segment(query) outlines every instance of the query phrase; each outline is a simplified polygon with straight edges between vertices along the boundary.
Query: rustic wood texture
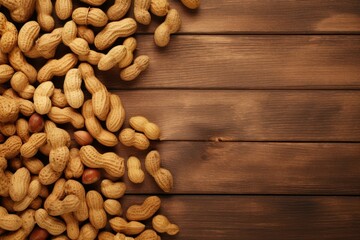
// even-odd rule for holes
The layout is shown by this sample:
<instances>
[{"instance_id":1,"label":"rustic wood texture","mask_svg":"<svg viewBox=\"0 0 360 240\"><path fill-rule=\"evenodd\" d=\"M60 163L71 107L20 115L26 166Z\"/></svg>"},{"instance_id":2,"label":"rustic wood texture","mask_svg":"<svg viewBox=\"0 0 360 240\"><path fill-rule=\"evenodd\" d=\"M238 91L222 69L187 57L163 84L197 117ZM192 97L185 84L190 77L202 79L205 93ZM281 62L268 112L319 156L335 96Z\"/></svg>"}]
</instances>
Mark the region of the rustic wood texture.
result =
<instances>
[{"instance_id":1,"label":"rustic wood texture","mask_svg":"<svg viewBox=\"0 0 360 240\"><path fill-rule=\"evenodd\" d=\"M360 167L358 161L360 157L360 144L298 143L251 143L229 142L181 142L171 141L152 144L152 149L156 149L160 152L162 160L162 166L172 171L174 176L174 188L171 194L302 194L329 195L333 194L360 195ZM125 173L124 181L128 184L127 193L146 193L151 194L162 193L150 175L146 174L146 178L143 184L132 184ZM132 149L127 149L119 146L116 151L126 159L133 155L141 159L143 170L146 152L141 153Z\"/></svg>"},{"instance_id":2,"label":"rustic wood texture","mask_svg":"<svg viewBox=\"0 0 360 240\"><path fill-rule=\"evenodd\" d=\"M138 115L143 115L160 125L162 131L161 140L204 140L227 141L360 141L360 127L358 123L360 119L360 92L356 91L211 91L189 90L136 90L132 91L118 91L117 94L121 96L127 110L127 117Z\"/></svg>"},{"instance_id":3,"label":"rustic wood texture","mask_svg":"<svg viewBox=\"0 0 360 240\"><path fill-rule=\"evenodd\" d=\"M176 239L187 239L191 240L200 239L216 240L221 239L243 239L252 240L265 239L314 240L323 239L330 240L341 239L356 240L360 238L359 226L360 222L360 210L359 197L301 197L285 196L281 197L273 196L176 196L162 197L162 205L159 211L181 227L180 235L174 236L161 235L161 239L167 240ZM123 203L125 212L130 203L143 201L144 196L125 196Z\"/></svg>"},{"instance_id":4,"label":"rustic wood texture","mask_svg":"<svg viewBox=\"0 0 360 240\"><path fill-rule=\"evenodd\" d=\"M165 49L160 49L154 45L152 36L137 36L139 46L136 55L147 54L151 57L151 63L149 69L136 80L132 82L126 82L115 80L119 73L117 69L106 72L97 72L102 79L106 80L107 86L113 89L146 88L233 89L360 89L360 36L289 36L285 35L279 36L221 36L191 35L189 36L177 36L173 37L169 47Z\"/></svg>"}]
</instances>

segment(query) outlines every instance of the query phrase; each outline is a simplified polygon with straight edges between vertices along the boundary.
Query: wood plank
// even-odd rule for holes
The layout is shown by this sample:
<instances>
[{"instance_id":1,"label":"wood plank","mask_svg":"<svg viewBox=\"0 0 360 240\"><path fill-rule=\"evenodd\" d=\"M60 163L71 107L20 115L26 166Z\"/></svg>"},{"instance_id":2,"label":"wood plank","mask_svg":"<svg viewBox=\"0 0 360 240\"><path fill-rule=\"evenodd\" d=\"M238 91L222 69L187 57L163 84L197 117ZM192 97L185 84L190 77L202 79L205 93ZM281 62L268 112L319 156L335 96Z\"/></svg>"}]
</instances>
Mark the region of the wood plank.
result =
<instances>
[{"instance_id":1,"label":"wood plank","mask_svg":"<svg viewBox=\"0 0 360 240\"><path fill-rule=\"evenodd\" d=\"M302 194L329 195L333 194L360 195L360 165L358 160L360 156L360 144L274 143L207 142L164 142L154 143L151 149L156 149L160 152L162 160L162 166L170 170L174 176L174 188L171 194ZM124 180L127 186L127 193L144 193L149 194L162 193L148 173L143 184L134 184L130 182L125 174ZM126 159L133 155L140 158L144 169L144 160L147 152L136 151L131 148L124 148L119 145L115 151Z\"/></svg>"},{"instance_id":2,"label":"wood plank","mask_svg":"<svg viewBox=\"0 0 360 240\"><path fill-rule=\"evenodd\" d=\"M221 239L228 240L239 239L256 240L261 239L276 240L280 239L309 240L352 239L356 240L360 238L359 228L360 224L360 197L300 197L284 196L280 197L266 196L171 196L162 198L162 205L159 211L181 227L180 234L173 236L161 235L161 239L187 239L191 240L200 239L216 240ZM124 210L131 204L142 203L144 196L125 196L123 202Z\"/></svg>"},{"instance_id":3,"label":"wood plank","mask_svg":"<svg viewBox=\"0 0 360 240\"><path fill-rule=\"evenodd\" d=\"M119 70L115 68L106 72L98 71L97 75L105 81L108 87L113 89L146 88L227 89L360 89L360 36L287 36L175 36L169 47L165 49L159 49L153 43L152 36L138 36L139 45L136 55L146 54L150 56L151 62L149 69L136 80L131 82L118 81Z\"/></svg>"},{"instance_id":4,"label":"wood plank","mask_svg":"<svg viewBox=\"0 0 360 240\"><path fill-rule=\"evenodd\" d=\"M354 141L360 141L360 110L359 106L360 98L360 91L222 91L188 90L135 90L133 91L121 91L115 92L121 96L127 111L127 117L137 115L143 115L160 125L162 132L161 140L202 140L225 141L324 141L328 142L337 141L341 142Z\"/></svg>"}]
</instances>

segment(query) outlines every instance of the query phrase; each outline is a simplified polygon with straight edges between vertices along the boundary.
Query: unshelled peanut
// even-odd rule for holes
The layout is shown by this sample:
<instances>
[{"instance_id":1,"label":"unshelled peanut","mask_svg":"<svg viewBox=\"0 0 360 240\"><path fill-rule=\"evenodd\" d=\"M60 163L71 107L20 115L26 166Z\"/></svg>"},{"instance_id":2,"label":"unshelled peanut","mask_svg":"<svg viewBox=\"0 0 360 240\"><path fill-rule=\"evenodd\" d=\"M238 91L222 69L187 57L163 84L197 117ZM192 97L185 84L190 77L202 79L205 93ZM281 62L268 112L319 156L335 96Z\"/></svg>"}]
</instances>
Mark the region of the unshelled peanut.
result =
<instances>
[{"instance_id":1,"label":"unshelled peanut","mask_svg":"<svg viewBox=\"0 0 360 240\"><path fill-rule=\"evenodd\" d=\"M170 41L170 35L174 33L178 32L181 26L181 19L179 13L174 9L170 9L168 13L164 22L155 29L154 36L155 44L160 47L164 47L168 45Z\"/></svg>"},{"instance_id":2,"label":"unshelled peanut","mask_svg":"<svg viewBox=\"0 0 360 240\"><path fill-rule=\"evenodd\" d=\"M111 219L110 219L109 223L112 229L117 232L126 234L127 235L136 235L140 233L145 229L145 225L143 223L135 221L132 221L128 222L124 219L120 217L116 217Z\"/></svg>"},{"instance_id":3,"label":"unshelled peanut","mask_svg":"<svg viewBox=\"0 0 360 240\"><path fill-rule=\"evenodd\" d=\"M181 1L184 5L190 9L195 9L199 7L200 5L200 0L181 0Z\"/></svg>"},{"instance_id":4,"label":"unshelled peanut","mask_svg":"<svg viewBox=\"0 0 360 240\"><path fill-rule=\"evenodd\" d=\"M106 25L108 21L108 18L105 12L104 12L99 8L93 8L79 7L74 10L72 14L72 18L75 23L79 25L91 25L95 27L102 27Z\"/></svg>"},{"instance_id":5,"label":"unshelled peanut","mask_svg":"<svg viewBox=\"0 0 360 240\"><path fill-rule=\"evenodd\" d=\"M131 182L136 183L141 183L144 181L145 175L142 169L141 168L141 163L139 159L133 156L131 156L127 161L128 177Z\"/></svg>"},{"instance_id":6,"label":"unshelled peanut","mask_svg":"<svg viewBox=\"0 0 360 240\"><path fill-rule=\"evenodd\" d=\"M135 59L133 64L127 67L120 72L120 78L125 81L131 81L138 77L139 76L141 72L145 71L148 67L149 66L150 58L149 57L145 55L140 55L142 56L139 56Z\"/></svg>"},{"instance_id":7,"label":"unshelled peanut","mask_svg":"<svg viewBox=\"0 0 360 240\"><path fill-rule=\"evenodd\" d=\"M119 139L122 144L129 147L132 146L140 150L145 150L149 147L150 143L148 139L144 134L135 132L133 129L130 128L126 128L122 130L119 135Z\"/></svg>"},{"instance_id":8,"label":"unshelled peanut","mask_svg":"<svg viewBox=\"0 0 360 240\"><path fill-rule=\"evenodd\" d=\"M170 235L175 235L179 232L179 228L176 224L172 224L168 219L168 218L163 215L158 215L152 218L152 225L155 230L160 233L165 233L165 232Z\"/></svg>"},{"instance_id":9,"label":"unshelled peanut","mask_svg":"<svg viewBox=\"0 0 360 240\"><path fill-rule=\"evenodd\" d=\"M131 5L132 0L115 0L114 5L113 5L108 9L107 14L109 20L114 21L120 20L120 19L124 17L129 10Z\"/></svg>"},{"instance_id":10,"label":"unshelled peanut","mask_svg":"<svg viewBox=\"0 0 360 240\"><path fill-rule=\"evenodd\" d=\"M127 219L137 221L146 220L153 216L158 210L160 208L161 202L160 198L156 196L151 196L147 198L146 198L142 204L140 205L133 205L128 208L126 214Z\"/></svg>"},{"instance_id":11,"label":"unshelled peanut","mask_svg":"<svg viewBox=\"0 0 360 240\"><path fill-rule=\"evenodd\" d=\"M103 199L101 195L97 192L93 190L90 190L86 195L86 202L88 206L89 210L89 218L90 222L95 229L101 229L105 227L107 222L107 216L105 211L103 207Z\"/></svg>"},{"instance_id":12,"label":"unshelled peanut","mask_svg":"<svg viewBox=\"0 0 360 240\"><path fill-rule=\"evenodd\" d=\"M116 199L120 198L124 195L126 190L126 186L125 183L121 182L112 182L111 180L105 179L101 182L101 193L107 198L112 199Z\"/></svg>"},{"instance_id":13,"label":"unshelled peanut","mask_svg":"<svg viewBox=\"0 0 360 240\"><path fill-rule=\"evenodd\" d=\"M135 116L130 118L129 122L132 128L133 128L137 131L143 132L146 136L148 138L152 140L154 140L159 139L160 135L160 128L155 124L151 122L149 122L149 120L142 116Z\"/></svg>"}]
</instances>

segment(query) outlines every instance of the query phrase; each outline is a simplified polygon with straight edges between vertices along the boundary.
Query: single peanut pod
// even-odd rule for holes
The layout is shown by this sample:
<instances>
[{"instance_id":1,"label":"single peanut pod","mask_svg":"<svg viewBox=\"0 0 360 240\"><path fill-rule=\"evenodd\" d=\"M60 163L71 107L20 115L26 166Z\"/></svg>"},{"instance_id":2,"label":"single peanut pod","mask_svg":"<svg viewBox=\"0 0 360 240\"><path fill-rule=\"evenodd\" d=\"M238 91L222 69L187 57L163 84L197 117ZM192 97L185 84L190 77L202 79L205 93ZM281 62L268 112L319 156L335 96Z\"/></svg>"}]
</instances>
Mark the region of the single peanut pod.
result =
<instances>
[{"instance_id":1,"label":"single peanut pod","mask_svg":"<svg viewBox=\"0 0 360 240\"><path fill-rule=\"evenodd\" d=\"M3 158L10 159L14 158L19 154L21 146L22 146L22 142L19 136L11 136L2 144L0 144L0 159ZM3 167L2 166L0 163L0 169L3 169L3 171L6 167L7 166Z\"/></svg>"},{"instance_id":2,"label":"single peanut pod","mask_svg":"<svg viewBox=\"0 0 360 240\"><path fill-rule=\"evenodd\" d=\"M51 120L58 124L71 123L75 128L79 129L84 127L84 119L81 114L77 113L73 108L69 107L68 107L61 109L57 107L51 107L50 112L49 110L48 116Z\"/></svg>"},{"instance_id":3,"label":"single peanut pod","mask_svg":"<svg viewBox=\"0 0 360 240\"><path fill-rule=\"evenodd\" d=\"M78 59L77 59L76 55L70 53L65 55L61 58L57 60L56 59L50 60L40 69L38 74L38 78L37 78L40 83L51 80L54 76L65 76L66 73L77 64Z\"/></svg>"},{"instance_id":4,"label":"single peanut pod","mask_svg":"<svg viewBox=\"0 0 360 240\"><path fill-rule=\"evenodd\" d=\"M63 94L61 89L59 89L55 88L54 91L53 95L51 97L52 106L58 107L60 108L64 108L68 106L68 101L67 103L66 97L64 93Z\"/></svg>"},{"instance_id":5,"label":"single peanut pod","mask_svg":"<svg viewBox=\"0 0 360 240\"><path fill-rule=\"evenodd\" d=\"M69 21L63 26L62 37L63 43L67 46L71 47L70 48L75 54L80 55L86 55L89 53L90 49L87 41L81 38L77 38L77 31L78 31L76 23L73 21Z\"/></svg>"},{"instance_id":6,"label":"single peanut pod","mask_svg":"<svg viewBox=\"0 0 360 240\"><path fill-rule=\"evenodd\" d=\"M146 220L153 216L157 211L160 208L161 202L160 198L156 196L151 196L147 198L146 198L142 204L140 205L132 205L132 206L128 208L126 215L127 219L137 221Z\"/></svg>"},{"instance_id":7,"label":"single peanut pod","mask_svg":"<svg viewBox=\"0 0 360 240\"><path fill-rule=\"evenodd\" d=\"M124 122L125 118L125 110L119 96L111 93L110 98L110 110L106 120L106 126L109 131L113 132L117 132L122 126Z\"/></svg>"},{"instance_id":8,"label":"single peanut pod","mask_svg":"<svg viewBox=\"0 0 360 240\"><path fill-rule=\"evenodd\" d=\"M95 27L102 27L106 25L108 21L108 18L106 14L99 8L95 8L79 7L74 10L72 14L72 18L75 23L79 25L91 25Z\"/></svg>"},{"instance_id":9,"label":"single peanut pod","mask_svg":"<svg viewBox=\"0 0 360 240\"><path fill-rule=\"evenodd\" d=\"M39 174L39 179L41 183L41 184L46 185L50 185L57 181L60 177L62 174L62 172L57 172L53 170L50 164L49 164L42 168Z\"/></svg>"},{"instance_id":10,"label":"single peanut pod","mask_svg":"<svg viewBox=\"0 0 360 240\"><path fill-rule=\"evenodd\" d=\"M88 206L86 201L85 190L83 186L80 182L71 179L66 181L65 186L65 193L69 195L69 194L73 194L77 196L80 200L80 204L77 211L74 212L74 215L77 220L81 222L86 220L89 216Z\"/></svg>"},{"instance_id":11,"label":"single peanut pod","mask_svg":"<svg viewBox=\"0 0 360 240\"><path fill-rule=\"evenodd\" d=\"M65 77L64 84L64 90L65 96L67 101L71 107L76 109L81 107L83 105L84 99L84 94L81 89L82 78L81 77L80 71L77 69L72 69L67 72L67 73Z\"/></svg>"},{"instance_id":12,"label":"single peanut pod","mask_svg":"<svg viewBox=\"0 0 360 240\"><path fill-rule=\"evenodd\" d=\"M46 133L35 133L31 135L28 141L24 144L22 146L20 149L20 153L22 157L29 158L33 157L37 153L39 148L46 143Z\"/></svg>"},{"instance_id":13,"label":"single peanut pod","mask_svg":"<svg viewBox=\"0 0 360 240\"><path fill-rule=\"evenodd\" d=\"M43 162L37 158L22 158L22 162L25 167L29 170L31 174L39 174L41 170L44 166Z\"/></svg>"},{"instance_id":14,"label":"single peanut pod","mask_svg":"<svg viewBox=\"0 0 360 240\"><path fill-rule=\"evenodd\" d=\"M72 0L56 0L55 5L55 12L59 19L64 20L70 17L72 12L73 6Z\"/></svg>"},{"instance_id":15,"label":"single peanut pod","mask_svg":"<svg viewBox=\"0 0 360 240\"><path fill-rule=\"evenodd\" d=\"M113 233L106 231L102 231L104 232L100 232L98 236L98 240L113 240L115 236Z\"/></svg>"},{"instance_id":16,"label":"single peanut pod","mask_svg":"<svg viewBox=\"0 0 360 240\"><path fill-rule=\"evenodd\" d=\"M49 163L53 170L57 172L62 172L65 168L70 157L70 154L69 149L67 143L70 138L70 136L68 132L62 129L58 128L55 129L51 131L47 131L47 141L50 145L51 146L51 150L49 156Z\"/></svg>"},{"instance_id":17,"label":"single peanut pod","mask_svg":"<svg viewBox=\"0 0 360 240\"><path fill-rule=\"evenodd\" d=\"M25 99L29 99L33 98L35 87L31 85L30 84L29 80L25 73L19 71L14 74L13 75L10 81L11 86L15 92L16 91L19 95L19 96Z\"/></svg>"},{"instance_id":18,"label":"single peanut pod","mask_svg":"<svg viewBox=\"0 0 360 240\"><path fill-rule=\"evenodd\" d=\"M77 240L92 240L96 239L98 233L98 229L97 229L91 225L93 224L87 223L81 227L79 236Z\"/></svg>"},{"instance_id":19,"label":"single peanut pod","mask_svg":"<svg viewBox=\"0 0 360 240\"><path fill-rule=\"evenodd\" d=\"M0 229L6 230L9 231L15 231L19 229L22 225L22 219L18 216L14 214L8 214L8 212L4 207L0 206Z\"/></svg>"},{"instance_id":20,"label":"single peanut pod","mask_svg":"<svg viewBox=\"0 0 360 240\"><path fill-rule=\"evenodd\" d=\"M131 0L115 0L114 4L108 9L107 14L109 20L114 21L120 20L120 19L124 17L129 10L131 5Z\"/></svg>"},{"instance_id":21,"label":"single peanut pod","mask_svg":"<svg viewBox=\"0 0 360 240\"><path fill-rule=\"evenodd\" d=\"M0 33L1 37L0 42L0 51L3 53L7 53L11 52L14 47L16 47L18 39L18 32L16 26L12 23L7 20L6 16L2 13L0 13ZM7 0L7 4L11 4L11 0Z\"/></svg>"},{"instance_id":22,"label":"single peanut pod","mask_svg":"<svg viewBox=\"0 0 360 240\"><path fill-rule=\"evenodd\" d=\"M170 192L173 187L173 177L170 171L164 168L161 168L160 165L161 164L160 155L158 151L152 150L154 151L149 152L146 157L145 160L145 167L149 174L154 177L155 180L158 186L165 192Z\"/></svg>"},{"instance_id":23,"label":"single peanut pod","mask_svg":"<svg viewBox=\"0 0 360 240\"><path fill-rule=\"evenodd\" d=\"M151 3L151 0L134 0L134 14L136 21L144 25L149 25L151 21L151 16L149 12L150 7Z\"/></svg>"},{"instance_id":24,"label":"single peanut pod","mask_svg":"<svg viewBox=\"0 0 360 240\"><path fill-rule=\"evenodd\" d=\"M115 66L125 57L127 52L125 47L121 45L120 45L111 49L106 55L101 58L98 64L98 69L102 71L106 71L109 70Z\"/></svg>"},{"instance_id":25,"label":"single peanut pod","mask_svg":"<svg viewBox=\"0 0 360 240\"><path fill-rule=\"evenodd\" d=\"M35 8L35 0L22 1L18 1L14 2L13 0L2 0L1 4L10 10L10 15L13 20L20 23L25 22L32 16Z\"/></svg>"},{"instance_id":26,"label":"single peanut pod","mask_svg":"<svg viewBox=\"0 0 360 240\"><path fill-rule=\"evenodd\" d=\"M29 21L23 25L19 32L18 39L18 45L21 51L24 52L28 52L34 46L35 42L35 40L38 36L40 32L40 25L35 21Z\"/></svg>"},{"instance_id":27,"label":"single peanut pod","mask_svg":"<svg viewBox=\"0 0 360 240\"><path fill-rule=\"evenodd\" d=\"M169 4L168 0L151 0L150 10L151 12L152 13L157 16L163 16L167 15L167 14L169 10Z\"/></svg>"},{"instance_id":28,"label":"single peanut pod","mask_svg":"<svg viewBox=\"0 0 360 240\"><path fill-rule=\"evenodd\" d=\"M129 128L126 128L122 130L119 135L119 139L122 144L129 147L132 146L140 150L145 150L149 147L150 143L146 136L144 134L135 132L134 130Z\"/></svg>"},{"instance_id":29,"label":"single peanut pod","mask_svg":"<svg viewBox=\"0 0 360 240\"><path fill-rule=\"evenodd\" d=\"M82 63L79 65L79 69L85 84L86 89L92 94L92 104L93 112L99 119L104 121L106 118L110 109L110 101L108 92L104 84L102 84L100 80L95 77L94 71L90 64ZM88 131L90 131L89 128Z\"/></svg>"},{"instance_id":30,"label":"single peanut pod","mask_svg":"<svg viewBox=\"0 0 360 240\"><path fill-rule=\"evenodd\" d=\"M124 159L120 157L116 154L112 152L101 154L92 146L88 145L86 146L81 147L80 152L80 156L82 161L85 166L92 168L102 168L113 177L119 177L123 176L125 170L124 167Z\"/></svg>"},{"instance_id":31,"label":"single peanut pod","mask_svg":"<svg viewBox=\"0 0 360 240\"><path fill-rule=\"evenodd\" d=\"M135 117L131 117L129 121L131 127L138 131L143 132L146 136L148 138L152 140L154 140L159 139L160 135L160 131L159 127L155 124L148 121L149 120L142 116L133 116Z\"/></svg>"},{"instance_id":32,"label":"single peanut pod","mask_svg":"<svg viewBox=\"0 0 360 240\"><path fill-rule=\"evenodd\" d=\"M90 51L88 55L79 55L79 59L80 61L84 61L88 62L88 63L93 65L97 65L101 59L101 58L105 56L105 54L101 53L91 50Z\"/></svg>"},{"instance_id":33,"label":"single peanut pod","mask_svg":"<svg viewBox=\"0 0 360 240\"><path fill-rule=\"evenodd\" d=\"M70 239L76 239L78 238L80 233L79 224L78 220L74 217L73 213L66 213L62 215L61 216L65 222L66 223L67 235Z\"/></svg>"},{"instance_id":34,"label":"single peanut pod","mask_svg":"<svg viewBox=\"0 0 360 240\"><path fill-rule=\"evenodd\" d=\"M105 210L107 214L112 215L120 216L122 213L122 207L120 202L114 199L108 199L104 201L104 210Z\"/></svg>"},{"instance_id":35,"label":"single peanut pod","mask_svg":"<svg viewBox=\"0 0 360 240\"><path fill-rule=\"evenodd\" d=\"M53 8L51 0L36 0L36 4L37 20L42 30L47 31L45 32L50 32L54 29L55 23L54 19L52 16L52 10Z\"/></svg>"},{"instance_id":36,"label":"single peanut pod","mask_svg":"<svg viewBox=\"0 0 360 240\"><path fill-rule=\"evenodd\" d=\"M65 197L65 183L66 183L65 179L61 178L62 179L58 179L54 185L53 189L51 193L46 199L44 203L44 207L46 211L49 207L52 202L62 199ZM40 180L40 177L39 178Z\"/></svg>"},{"instance_id":37,"label":"single peanut pod","mask_svg":"<svg viewBox=\"0 0 360 240\"><path fill-rule=\"evenodd\" d=\"M107 222L107 218L105 210L103 208L103 199L101 195L97 192L93 190L90 190L86 195L86 200L89 210L89 218L90 222L95 229L101 229L105 227Z\"/></svg>"},{"instance_id":38,"label":"single peanut pod","mask_svg":"<svg viewBox=\"0 0 360 240\"><path fill-rule=\"evenodd\" d=\"M104 179L101 183L101 191L103 195L107 198L112 199L116 199L120 198L124 195L126 190L126 186L125 183L121 182L113 182L107 179Z\"/></svg>"},{"instance_id":39,"label":"single peanut pod","mask_svg":"<svg viewBox=\"0 0 360 240\"><path fill-rule=\"evenodd\" d=\"M35 89L34 96L35 111L40 114L43 115L48 113L51 109L51 102L50 98L52 95L54 90L54 86L52 82L43 82Z\"/></svg>"},{"instance_id":40,"label":"single peanut pod","mask_svg":"<svg viewBox=\"0 0 360 240\"><path fill-rule=\"evenodd\" d=\"M42 35L36 42L35 48L38 53L38 54L47 59L50 59L54 58L58 45L62 42L62 34L63 28L56 28L50 33Z\"/></svg>"},{"instance_id":41,"label":"single peanut pod","mask_svg":"<svg viewBox=\"0 0 360 240\"><path fill-rule=\"evenodd\" d=\"M199 7L200 5L200 0L181 0L181 1L187 8L191 9L195 9Z\"/></svg>"},{"instance_id":42,"label":"single peanut pod","mask_svg":"<svg viewBox=\"0 0 360 240\"><path fill-rule=\"evenodd\" d=\"M80 204L80 201L78 197L74 195L70 194L71 195L67 195L63 200L56 200L50 203L47 210L48 214L52 216L59 216L64 214L69 213L76 211Z\"/></svg>"},{"instance_id":43,"label":"single peanut pod","mask_svg":"<svg viewBox=\"0 0 360 240\"><path fill-rule=\"evenodd\" d=\"M78 178L82 176L84 171L84 167L81 161L79 154L79 150L75 148L71 148L73 149L70 149L70 157L67 165L65 171L65 175L67 179L74 178Z\"/></svg>"},{"instance_id":44,"label":"single peanut pod","mask_svg":"<svg viewBox=\"0 0 360 240\"><path fill-rule=\"evenodd\" d=\"M13 99L6 97L0 96L0 122L2 123L13 122L18 118L19 110L19 106L18 102Z\"/></svg>"},{"instance_id":45,"label":"single peanut pod","mask_svg":"<svg viewBox=\"0 0 360 240\"><path fill-rule=\"evenodd\" d=\"M32 84L36 81L37 77L37 72L35 68L27 62L24 56L19 47L14 47L12 51L9 54L9 61L12 67L17 71L22 71L28 78L30 83Z\"/></svg>"},{"instance_id":46,"label":"single peanut pod","mask_svg":"<svg viewBox=\"0 0 360 240\"><path fill-rule=\"evenodd\" d=\"M160 238L155 231L151 229L148 229L146 230L136 237L135 240L159 240Z\"/></svg>"},{"instance_id":47,"label":"single peanut pod","mask_svg":"<svg viewBox=\"0 0 360 240\"><path fill-rule=\"evenodd\" d=\"M166 233L169 235L175 235L179 232L179 228L176 224L172 224L168 219L168 218L163 215L156 215L152 220L152 225L155 230L160 233Z\"/></svg>"},{"instance_id":48,"label":"single peanut pod","mask_svg":"<svg viewBox=\"0 0 360 240\"><path fill-rule=\"evenodd\" d=\"M133 61L133 53L135 50L137 46L137 42L135 38L131 37L128 38L124 40L123 44L125 47L127 52L125 56L119 63L119 68L124 68L129 66Z\"/></svg>"},{"instance_id":49,"label":"single peanut pod","mask_svg":"<svg viewBox=\"0 0 360 240\"><path fill-rule=\"evenodd\" d=\"M103 50L109 47L115 42L117 38L123 37L127 37L135 33L137 26L136 21L131 18L126 18L119 21L112 22L108 23L102 31L96 35L94 42L95 45L98 50Z\"/></svg>"},{"instance_id":50,"label":"single peanut pod","mask_svg":"<svg viewBox=\"0 0 360 240\"><path fill-rule=\"evenodd\" d=\"M16 201L20 201L25 198L26 195L29 187L30 181L30 173L25 167L18 169L12 176L10 180L9 193L10 196L12 200Z\"/></svg>"},{"instance_id":51,"label":"single peanut pod","mask_svg":"<svg viewBox=\"0 0 360 240\"><path fill-rule=\"evenodd\" d=\"M1 66L0 64L0 83L4 83L8 81L10 79L11 79L14 73L14 69L10 66L6 64L2 64Z\"/></svg>"},{"instance_id":52,"label":"single peanut pod","mask_svg":"<svg viewBox=\"0 0 360 240\"><path fill-rule=\"evenodd\" d=\"M0 123L0 132L5 136L11 136L15 134L16 132L16 127L14 123Z\"/></svg>"},{"instance_id":53,"label":"single peanut pod","mask_svg":"<svg viewBox=\"0 0 360 240\"><path fill-rule=\"evenodd\" d=\"M160 47L164 47L167 46L170 41L170 35L174 33L178 32L181 26L181 19L179 13L174 9L170 9L168 13L164 22L155 29L154 36L155 44Z\"/></svg>"},{"instance_id":54,"label":"single peanut pod","mask_svg":"<svg viewBox=\"0 0 360 240\"><path fill-rule=\"evenodd\" d=\"M35 213L35 218L36 222L39 226L40 227L48 231L50 234L55 235L59 235L62 233L66 230L66 226L63 221L48 215L47 211L43 209L38 209Z\"/></svg>"},{"instance_id":55,"label":"single peanut pod","mask_svg":"<svg viewBox=\"0 0 360 240\"><path fill-rule=\"evenodd\" d=\"M93 31L89 28L85 26L78 26L77 28L78 32L77 30L77 36L84 39L89 43L87 44L93 44L94 42L95 35Z\"/></svg>"},{"instance_id":56,"label":"single peanut pod","mask_svg":"<svg viewBox=\"0 0 360 240\"><path fill-rule=\"evenodd\" d=\"M15 202L13 207L15 211L19 211L17 212L23 211L28 208L35 198L37 198L41 190L41 183L39 182L40 181L36 179L30 182L28 191L26 196L20 201Z\"/></svg>"},{"instance_id":57,"label":"single peanut pod","mask_svg":"<svg viewBox=\"0 0 360 240\"><path fill-rule=\"evenodd\" d=\"M18 103L20 113L26 116L29 116L33 114L35 110L35 106L34 106L33 102L29 101L19 97L13 89L9 88L3 92L3 96L10 98L14 100Z\"/></svg>"},{"instance_id":58,"label":"single peanut pod","mask_svg":"<svg viewBox=\"0 0 360 240\"><path fill-rule=\"evenodd\" d=\"M141 168L141 163L139 159L133 156L129 157L129 158L127 162L128 174L128 176L129 180L134 183L141 183L144 181L145 175Z\"/></svg>"},{"instance_id":59,"label":"single peanut pod","mask_svg":"<svg viewBox=\"0 0 360 240\"><path fill-rule=\"evenodd\" d=\"M135 59L133 64L127 67L120 72L120 78L125 81L131 81L138 77L139 76L141 72L145 71L148 67L149 66L150 58L149 57L145 55L141 55Z\"/></svg>"},{"instance_id":60,"label":"single peanut pod","mask_svg":"<svg viewBox=\"0 0 360 240\"><path fill-rule=\"evenodd\" d=\"M119 233L123 233L127 235L136 235L140 233L145 230L145 225L140 222L134 221L128 222L124 219L120 217L114 217L116 218L112 218L109 222L110 225L113 230Z\"/></svg>"}]
</instances>

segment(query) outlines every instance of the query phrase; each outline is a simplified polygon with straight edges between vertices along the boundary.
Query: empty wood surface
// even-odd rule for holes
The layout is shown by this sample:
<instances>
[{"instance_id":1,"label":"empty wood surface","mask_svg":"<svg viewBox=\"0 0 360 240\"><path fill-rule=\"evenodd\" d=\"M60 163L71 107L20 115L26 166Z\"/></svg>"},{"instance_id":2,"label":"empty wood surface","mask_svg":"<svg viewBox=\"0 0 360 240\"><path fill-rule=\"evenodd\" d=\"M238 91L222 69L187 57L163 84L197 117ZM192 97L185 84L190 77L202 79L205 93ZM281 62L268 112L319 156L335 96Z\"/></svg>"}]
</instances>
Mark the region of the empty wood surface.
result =
<instances>
[{"instance_id":1,"label":"empty wood surface","mask_svg":"<svg viewBox=\"0 0 360 240\"><path fill-rule=\"evenodd\" d=\"M127 82L116 80L120 72L116 69L106 72L98 71L97 75L106 82L107 86L113 89L146 88L233 89L360 89L360 36L337 36L327 35L315 36L285 35L253 36L243 35L231 36L227 35L215 36L201 35L197 36L191 35L189 36L177 36L173 37L169 47L164 49L160 49L154 45L152 36L137 36L138 46L136 55L146 54L150 56L151 62L149 69L138 79L132 82Z\"/></svg>"},{"instance_id":2,"label":"empty wood surface","mask_svg":"<svg viewBox=\"0 0 360 240\"><path fill-rule=\"evenodd\" d=\"M355 240L360 238L359 228L360 224L360 210L359 197L320 197L284 196L280 197L274 196L210 196L189 195L185 196L174 196L162 197L162 204L159 213L166 215L181 228L180 233L176 236L161 235L161 239L167 240L176 239L208 239L212 240L225 239L245 239L249 240L268 239L289 239L293 240L306 239L328 239L336 240L340 239ZM125 196L123 200L123 208L125 212L129 205L142 202L146 196Z\"/></svg>"},{"instance_id":3,"label":"empty wood surface","mask_svg":"<svg viewBox=\"0 0 360 240\"><path fill-rule=\"evenodd\" d=\"M360 119L360 91L217 91L183 90L135 90L133 91L121 91L115 92L121 96L127 110L127 117L138 115L143 115L160 125L162 131L161 140L207 140L230 141L348 141L360 141L360 127L358 123Z\"/></svg>"}]
</instances>

